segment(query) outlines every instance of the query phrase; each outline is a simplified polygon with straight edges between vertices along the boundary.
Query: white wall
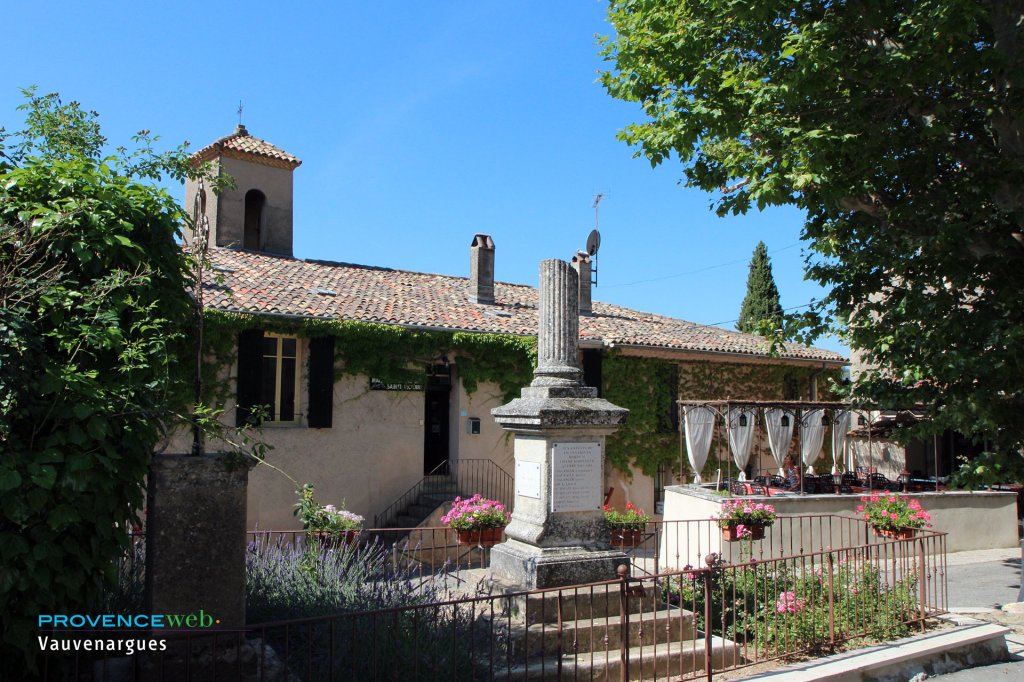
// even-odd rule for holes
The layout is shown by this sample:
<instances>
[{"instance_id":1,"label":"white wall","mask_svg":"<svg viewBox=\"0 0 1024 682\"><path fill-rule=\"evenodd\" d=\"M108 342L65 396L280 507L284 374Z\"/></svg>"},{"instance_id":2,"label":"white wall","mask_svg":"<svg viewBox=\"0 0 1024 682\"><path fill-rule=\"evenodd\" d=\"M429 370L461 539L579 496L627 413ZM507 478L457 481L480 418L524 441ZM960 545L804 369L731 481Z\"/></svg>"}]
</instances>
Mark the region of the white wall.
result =
<instances>
[{"instance_id":1,"label":"white wall","mask_svg":"<svg viewBox=\"0 0 1024 682\"><path fill-rule=\"evenodd\" d=\"M800 516L802 521L778 523L766 534L765 542L755 546L767 556L777 556L780 552L789 555L862 544L866 541L862 524L811 521L810 515L836 515L857 517L856 507L861 504L859 495L803 495L739 498L717 496L707 490L690 486L672 486L666 492L665 521L708 520L717 515L722 502L731 499L748 499L767 502L774 506L778 514ZM932 530L947 533L946 552L996 548L1013 548L1018 546L1016 494L1012 492L977 492L953 491L947 492L912 494L932 516ZM660 561L668 566L696 565L710 552L736 552L739 548L724 546L713 522L711 531L696 531L697 523L687 532L685 524L665 524Z\"/></svg>"}]
</instances>

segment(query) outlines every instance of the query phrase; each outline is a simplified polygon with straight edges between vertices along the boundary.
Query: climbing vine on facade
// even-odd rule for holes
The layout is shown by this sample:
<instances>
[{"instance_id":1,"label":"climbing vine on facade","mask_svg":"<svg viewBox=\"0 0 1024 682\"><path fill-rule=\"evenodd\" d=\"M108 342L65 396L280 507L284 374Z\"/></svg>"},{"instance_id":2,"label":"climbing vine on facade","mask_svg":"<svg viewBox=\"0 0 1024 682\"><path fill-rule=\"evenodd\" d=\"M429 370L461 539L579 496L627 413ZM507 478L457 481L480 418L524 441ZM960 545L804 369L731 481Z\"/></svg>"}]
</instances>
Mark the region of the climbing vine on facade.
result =
<instances>
[{"instance_id":1,"label":"climbing vine on facade","mask_svg":"<svg viewBox=\"0 0 1024 682\"><path fill-rule=\"evenodd\" d=\"M784 388L788 381L798 387L798 398L809 399L812 379L816 377L819 400L834 399L833 386L841 377L840 370L776 364L752 364L700 361L675 362L662 359L638 357L612 353L604 358L602 368L603 395L611 402L630 410L626 426L607 439L608 461L624 473L633 467L653 476L661 464L670 464L675 472L693 474L688 471L680 471L680 459L686 460L685 450L681 453L676 400L726 399L749 400L785 400ZM728 446L724 430L717 426L711 452L702 475L713 475L719 466L719 459L728 460Z\"/></svg>"},{"instance_id":2,"label":"climbing vine on facade","mask_svg":"<svg viewBox=\"0 0 1024 682\"><path fill-rule=\"evenodd\" d=\"M423 381L427 366L445 357L456 363L464 387L470 395L483 383L493 383L499 386L506 400L517 397L520 389L530 383L536 358L536 339L532 337L495 334L411 329L401 326L357 321L308 318L275 317L211 310L207 312L205 385L212 387L206 396L211 404L223 404L229 390L226 382L216 380L232 362L238 333L246 329L258 328L273 332L308 337L334 336L336 378L346 375L359 375L378 378L387 383L407 383Z\"/></svg>"}]
</instances>

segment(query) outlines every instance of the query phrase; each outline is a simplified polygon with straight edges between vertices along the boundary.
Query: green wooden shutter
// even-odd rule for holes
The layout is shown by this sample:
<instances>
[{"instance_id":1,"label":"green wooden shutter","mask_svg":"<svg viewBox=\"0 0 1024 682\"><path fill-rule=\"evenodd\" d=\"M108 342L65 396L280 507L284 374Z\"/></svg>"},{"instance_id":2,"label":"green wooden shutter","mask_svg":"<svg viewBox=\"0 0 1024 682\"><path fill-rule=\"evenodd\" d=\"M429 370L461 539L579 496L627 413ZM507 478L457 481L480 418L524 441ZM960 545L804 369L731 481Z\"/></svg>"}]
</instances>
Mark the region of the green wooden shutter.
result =
<instances>
[{"instance_id":1,"label":"green wooden shutter","mask_svg":"<svg viewBox=\"0 0 1024 682\"><path fill-rule=\"evenodd\" d=\"M262 352L263 330L244 330L238 336L238 368L236 384L237 390L236 426L244 426L248 422L253 406L259 404L262 381Z\"/></svg>"},{"instance_id":2,"label":"green wooden shutter","mask_svg":"<svg viewBox=\"0 0 1024 682\"><path fill-rule=\"evenodd\" d=\"M318 337L310 339L309 380L309 387L308 406L306 411L308 427L313 428L330 428L332 424L334 371L334 337Z\"/></svg>"}]
</instances>

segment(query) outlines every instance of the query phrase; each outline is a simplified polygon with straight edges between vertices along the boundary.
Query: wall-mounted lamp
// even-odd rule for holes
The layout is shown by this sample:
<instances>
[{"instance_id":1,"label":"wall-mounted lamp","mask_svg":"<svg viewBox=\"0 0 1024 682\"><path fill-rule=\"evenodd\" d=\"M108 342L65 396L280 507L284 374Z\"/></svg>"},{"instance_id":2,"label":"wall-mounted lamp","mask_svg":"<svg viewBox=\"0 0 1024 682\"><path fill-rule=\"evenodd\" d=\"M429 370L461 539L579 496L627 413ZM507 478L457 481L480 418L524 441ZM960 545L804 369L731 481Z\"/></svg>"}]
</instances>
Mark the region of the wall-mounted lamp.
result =
<instances>
[{"instance_id":1,"label":"wall-mounted lamp","mask_svg":"<svg viewBox=\"0 0 1024 682\"><path fill-rule=\"evenodd\" d=\"M745 427L748 425L748 421L747 416L746 414L741 414L739 418L739 426L741 427Z\"/></svg>"},{"instance_id":2,"label":"wall-mounted lamp","mask_svg":"<svg viewBox=\"0 0 1024 682\"><path fill-rule=\"evenodd\" d=\"M831 423L827 415L823 415L821 422L823 426L827 426Z\"/></svg>"},{"instance_id":3,"label":"wall-mounted lamp","mask_svg":"<svg viewBox=\"0 0 1024 682\"><path fill-rule=\"evenodd\" d=\"M783 415L780 420L780 425L783 427L788 427L790 424L790 420L788 415Z\"/></svg>"},{"instance_id":4,"label":"wall-mounted lamp","mask_svg":"<svg viewBox=\"0 0 1024 682\"><path fill-rule=\"evenodd\" d=\"M859 415L858 418L858 425L860 426L864 426L868 423L864 415Z\"/></svg>"},{"instance_id":5,"label":"wall-mounted lamp","mask_svg":"<svg viewBox=\"0 0 1024 682\"><path fill-rule=\"evenodd\" d=\"M481 422L480 418L473 417L469 417L467 421L467 433L471 435L479 435L481 432Z\"/></svg>"}]
</instances>

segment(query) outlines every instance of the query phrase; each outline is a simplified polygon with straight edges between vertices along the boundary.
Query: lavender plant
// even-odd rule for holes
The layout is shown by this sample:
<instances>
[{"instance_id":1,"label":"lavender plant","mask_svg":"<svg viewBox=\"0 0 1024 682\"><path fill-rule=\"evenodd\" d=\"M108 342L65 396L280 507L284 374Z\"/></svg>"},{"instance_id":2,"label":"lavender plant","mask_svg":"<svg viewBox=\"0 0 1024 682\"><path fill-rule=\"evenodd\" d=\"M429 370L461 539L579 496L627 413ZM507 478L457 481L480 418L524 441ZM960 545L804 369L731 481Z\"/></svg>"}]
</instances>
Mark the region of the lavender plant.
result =
<instances>
[{"instance_id":1,"label":"lavender plant","mask_svg":"<svg viewBox=\"0 0 1024 682\"><path fill-rule=\"evenodd\" d=\"M421 578L411 564L396 563L390 548L377 541L320 550L289 542L250 542L247 551L246 609L248 622L255 623L377 609L385 609L427 603L443 598L442 580L429 576ZM407 548L400 548L394 555L403 556Z\"/></svg>"}]
</instances>

